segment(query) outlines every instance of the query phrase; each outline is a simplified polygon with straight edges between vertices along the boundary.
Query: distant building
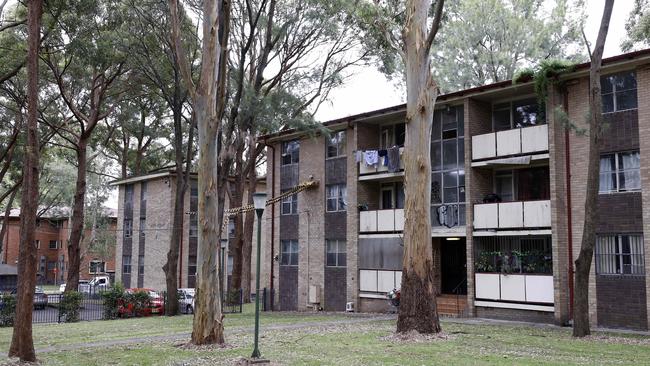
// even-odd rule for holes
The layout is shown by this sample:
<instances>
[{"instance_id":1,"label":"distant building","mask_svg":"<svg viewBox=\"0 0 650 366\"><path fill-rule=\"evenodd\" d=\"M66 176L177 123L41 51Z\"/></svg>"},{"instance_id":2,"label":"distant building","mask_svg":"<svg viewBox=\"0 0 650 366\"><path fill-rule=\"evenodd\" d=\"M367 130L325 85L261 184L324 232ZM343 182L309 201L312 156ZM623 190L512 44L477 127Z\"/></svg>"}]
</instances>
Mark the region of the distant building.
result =
<instances>
[{"instance_id":1,"label":"distant building","mask_svg":"<svg viewBox=\"0 0 650 366\"><path fill-rule=\"evenodd\" d=\"M117 180L110 184L119 188L118 200L116 262L116 281L120 282L127 288L150 288L163 291L166 287L165 273L162 268L166 262L170 244L176 184L175 171L163 171ZM198 232L198 184L196 174L191 174L190 188L186 192L184 203L181 246L179 252L178 275L178 286L193 288L196 284ZM228 240L234 235L234 224L229 224L227 232L222 234L221 252L226 273L224 280L225 286L232 272L232 258L228 253ZM265 191L265 179L259 181L257 191ZM226 207L228 207L228 199L226 194Z\"/></svg>"},{"instance_id":2,"label":"distant building","mask_svg":"<svg viewBox=\"0 0 650 366\"><path fill-rule=\"evenodd\" d=\"M70 209L54 207L47 210L37 219L35 238L35 244L37 248L38 264L37 284L60 284L66 282L68 267L68 257L67 248L70 232ZM114 244L98 252L88 248L88 238L92 235L89 229L84 232L81 249L82 257L80 268L80 279L88 280L97 275L106 275L113 276L115 271ZM10 213L7 230L2 242L3 247L2 254L2 263L16 266L18 261L20 238L20 209L13 209ZM98 230L102 230L101 236L110 240L110 236L114 235L116 224L116 214L114 210L106 208L103 217L109 222Z\"/></svg>"}]
</instances>

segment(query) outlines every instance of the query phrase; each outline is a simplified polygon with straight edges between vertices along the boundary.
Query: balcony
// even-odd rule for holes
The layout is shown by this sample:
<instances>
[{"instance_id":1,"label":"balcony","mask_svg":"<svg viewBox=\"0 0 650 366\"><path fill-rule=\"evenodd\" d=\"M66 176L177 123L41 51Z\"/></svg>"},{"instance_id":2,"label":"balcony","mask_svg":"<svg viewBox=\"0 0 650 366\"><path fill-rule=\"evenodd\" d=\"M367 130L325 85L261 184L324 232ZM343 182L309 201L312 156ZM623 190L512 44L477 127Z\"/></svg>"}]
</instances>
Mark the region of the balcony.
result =
<instances>
[{"instance_id":1,"label":"balcony","mask_svg":"<svg viewBox=\"0 0 650 366\"><path fill-rule=\"evenodd\" d=\"M359 231L363 233L388 232L403 231L404 227L404 209L388 209L386 210L360 211L360 222Z\"/></svg>"},{"instance_id":2,"label":"balcony","mask_svg":"<svg viewBox=\"0 0 650 366\"><path fill-rule=\"evenodd\" d=\"M381 174L381 176L396 176L403 175L404 166L403 161L403 152L404 150L403 146L400 150L400 159L399 170L396 172L389 172L388 167L383 164L383 158L380 158L378 164L370 166L371 165L367 165L363 159L359 163L359 180L375 179L381 177L375 175Z\"/></svg>"},{"instance_id":3,"label":"balcony","mask_svg":"<svg viewBox=\"0 0 650 366\"><path fill-rule=\"evenodd\" d=\"M519 274L475 273L476 306L507 308L532 310L543 311L553 311L553 307L548 305L554 304L554 288L553 275Z\"/></svg>"},{"instance_id":4,"label":"balcony","mask_svg":"<svg viewBox=\"0 0 650 366\"><path fill-rule=\"evenodd\" d=\"M539 201L526 201L497 203L475 204L473 209L474 211L474 230L516 229L551 228L551 219L550 200L541 200Z\"/></svg>"},{"instance_id":5,"label":"balcony","mask_svg":"<svg viewBox=\"0 0 650 366\"><path fill-rule=\"evenodd\" d=\"M521 155L529 155L548 151L548 124L514 129L478 135L472 137L472 161L491 159Z\"/></svg>"}]
</instances>

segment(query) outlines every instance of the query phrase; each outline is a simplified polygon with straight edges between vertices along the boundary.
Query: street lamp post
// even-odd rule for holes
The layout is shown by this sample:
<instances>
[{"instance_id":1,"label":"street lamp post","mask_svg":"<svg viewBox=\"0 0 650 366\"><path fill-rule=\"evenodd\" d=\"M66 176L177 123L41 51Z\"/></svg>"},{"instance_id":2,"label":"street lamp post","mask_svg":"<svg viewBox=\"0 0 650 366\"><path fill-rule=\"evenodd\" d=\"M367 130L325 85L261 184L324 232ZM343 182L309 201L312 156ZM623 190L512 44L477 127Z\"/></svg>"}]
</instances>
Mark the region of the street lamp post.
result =
<instances>
[{"instance_id":1,"label":"street lamp post","mask_svg":"<svg viewBox=\"0 0 650 366\"><path fill-rule=\"evenodd\" d=\"M255 324L254 349L251 358L260 359L260 352L258 348L259 328L259 314L260 292L260 278L261 256L261 237L262 217L266 203L266 193L257 192L253 194L254 207L257 215L257 243L256 274L256 285L255 308Z\"/></svg>"}]
</instances>

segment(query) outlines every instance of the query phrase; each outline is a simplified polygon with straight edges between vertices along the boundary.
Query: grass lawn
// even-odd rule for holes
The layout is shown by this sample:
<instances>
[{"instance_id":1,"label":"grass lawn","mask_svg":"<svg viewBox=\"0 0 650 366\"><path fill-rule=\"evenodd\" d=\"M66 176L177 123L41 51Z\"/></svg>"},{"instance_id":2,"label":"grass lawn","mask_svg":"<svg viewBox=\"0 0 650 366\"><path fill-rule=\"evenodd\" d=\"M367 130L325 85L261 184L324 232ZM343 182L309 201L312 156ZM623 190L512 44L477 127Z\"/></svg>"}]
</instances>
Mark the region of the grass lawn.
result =
<instances>
[{"instance_id":1,"label":"grass lawn","mask_svg":"<svg viewBox=\"0 0 650 366\"><path fill-rule=\"evenodd\" d=\"M587 339L577 340L571 338L570 330L510 324L471 324L443 321L444 337L403 341L390 337L394 328L394 320L361 320L341 314L321 314L263 313L260 347L263 356L271 360L274 364L291 365L544 365L564 364L593 365L649 364L650 356L650 337L600 333ZM254 318L248 306L244 314L228 315L226 319L226 334L227 348L186 346L187 339L148 339L137 343L84 347L85 343L140 337L188 333L191 329L191 316L168 318L163 317L57 325L38 325L34 327L36 349L55 347L37 355L44 365L229 365L237 362L238 358L249 356L252 350L252 327ZM6 362L5 356L11 337L11 329L0 329L0 363ZM58 351L56 347L69 347ZM316 322L325 322L319 327Z\"/></svg>"}]
</instances>

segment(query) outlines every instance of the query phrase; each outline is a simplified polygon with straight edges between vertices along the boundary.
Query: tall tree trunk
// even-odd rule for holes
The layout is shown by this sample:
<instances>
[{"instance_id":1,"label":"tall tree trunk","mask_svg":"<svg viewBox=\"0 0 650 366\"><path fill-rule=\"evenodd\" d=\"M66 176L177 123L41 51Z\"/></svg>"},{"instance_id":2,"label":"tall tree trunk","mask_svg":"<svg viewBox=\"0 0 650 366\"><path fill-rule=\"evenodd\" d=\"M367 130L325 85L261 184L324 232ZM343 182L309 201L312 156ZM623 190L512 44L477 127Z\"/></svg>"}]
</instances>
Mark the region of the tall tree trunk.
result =
<instances>
[{"instance_id":1,"label":"tall tree trunk","mask_svg":"<svg viewBox=\"0 0 650 366\"><path fill-rule=\"evenodd\" d=\"M183 133L181 117L182 104L179 108L175 108L174 115L174 142L176 185L172 230L168 253L167 254L167 261L163 267L165 273L167 294L169 304L166 309L166 315L171 316L178 314L177 290L178 290L178 267L179 253L182 240L183 230L185 193L187 189L187 184L183 170L183 143L182 139Z\"/></svg>"},{"instance_id":2,"label":"tall tree trunk","mask_svg":"<svg viewBox=\"0 0 650 366\"><path fill-rule=\"evenodd\" d=\"M252 272L251 272L252 251L255 216L255 212L252 211L245 214L244 223L244 235L242 247L242 255L243 259L242 264L242 291L244 295L244 302L250 302ZM249 164L253 164L249 170L246 184L247 188L246 193L245 205L253 204L253 194L255 193L257 186L257 176L255 167L257 158L254 147L254 138L252 138L252 146L249 150Z\"/></svg>"},{"instance_id":3,"label":"tall tree trunk","mask_svg":"<svg viewBox=\"0 0 650 366\"><path fill-rule=\"evenodd\" d=\"M233 239L229 246L229 253L233 258L232 276L229 287L231 291L239 290L242 286L242 252L244 231L243 222L243 214L238 214L233 217L235 230ZM230 207L235 208L242 206L243 198L243 188L244 190L243 178L241 175L241 167L242 161L238 158L236 163L237 171L234 175L234 188L232 192L230 203Z\"/></svg>"},{"instance_id":4,"label":"tall tree trunk","mask_svg":"<svg viewBox=\"0 0 650 366\"><path fill-rule=\"evenodd\" d=\"M403 265L400 306L397 327L397 332L405 332L415 330L421 333L433 333L441 331L437 309L431 233L430 195L431 177L430 144L433 113L438 91L430 69L430 63L427 25L430 1L422 0L411 0L406 3L406 21L403 37L405 47L404 64L406 72L407 98L406 125L406 139L404 155L406 198L405 196L405 216Z\"/></svg>"},{"instance_id":5,"label":"tall tree trunk","mask_svg":"<svg viewBox=\"0 0 650 366\"><path fill-rule=\"evenodd\" d=\"M35 243L36 217L39 192L39 147L37 122L38 114L38 71L40 36L40 30L42 15L42 0L33 0L28 3L28 61L27 72L28 78L27 93L28 119L27 117L25 156L23 170L23 184L21 197L20 244L18 264L18 279L17 302L11 346L8 353L9 357L19 357L21 361L35 362L36 358L32 335L32 316L37 267L37 251Z\"/></svg>"},{"instance_id":6,"label":"tall tree trunk","mask_svg":"<svg viewBox=\"0 0 650 366\"><path fill-rule=\"evenodd\" d=\"M76 150L77 158L77 174L72 215L71 220L71 231L67 249L68 255L68 269L65 292L77 291L78 289L81 256L80 245L83 236L86 184L87 145L89 141L83 136L79 138Z\"/></svg>"},{"instance_id":7,"label":"tall tree trunk","mask_svg":"<svg viewBox=\"0 0 650 366\"><path fill-rule=\"evenodd\" d=\"M606 0L597 40L591 59L590 69L589 118L589 146L587 184L585 206L585 214L580 253L575 262L575 288L573 310L574 317L573 330L573 337L583 337L590 334L589 313L589 276L596 239L595 228L597 217L597 203L599 187L600 165L600 139L602 131L602 108L600 74L605 43L614 4L614 0Z\"/></svg>"}]
</instances>

